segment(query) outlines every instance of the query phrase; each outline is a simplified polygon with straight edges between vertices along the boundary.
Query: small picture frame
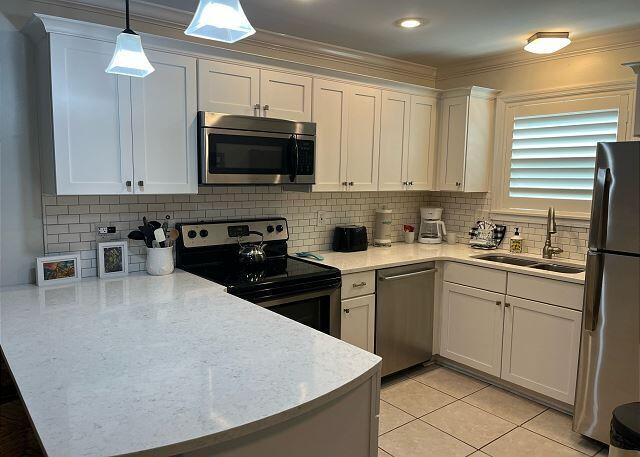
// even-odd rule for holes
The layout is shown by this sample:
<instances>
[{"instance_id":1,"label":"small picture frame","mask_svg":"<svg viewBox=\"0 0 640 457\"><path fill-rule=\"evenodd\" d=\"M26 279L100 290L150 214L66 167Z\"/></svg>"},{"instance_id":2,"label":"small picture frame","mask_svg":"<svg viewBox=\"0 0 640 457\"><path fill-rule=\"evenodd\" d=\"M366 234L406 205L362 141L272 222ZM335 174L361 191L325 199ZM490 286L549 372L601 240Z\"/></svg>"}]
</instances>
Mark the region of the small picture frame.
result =
<instances>
[{"instance_id":1,"label":"small picture frame","mask_svg":"<svg viewBox=\"0 0 640 457\"><path fill-rule=\"evenodd\" d=\"M114 242L109 242L99 243L97 247L98 275L101 278L108 278L128 275L128 245L127 241L116 241Z\"/></svg>"},{"instance_id":2,"label":"small picture frame","mask_svg":"<svg viewBox=\"0 0 640 457\"><path fill-rule=\"evenodd\" d=\"M41 287L43 286L56 285L80 281L81 277L81 273L80 254L70 254L38 257L36 260L37 285Z\"/></svg>"}]
</instances>

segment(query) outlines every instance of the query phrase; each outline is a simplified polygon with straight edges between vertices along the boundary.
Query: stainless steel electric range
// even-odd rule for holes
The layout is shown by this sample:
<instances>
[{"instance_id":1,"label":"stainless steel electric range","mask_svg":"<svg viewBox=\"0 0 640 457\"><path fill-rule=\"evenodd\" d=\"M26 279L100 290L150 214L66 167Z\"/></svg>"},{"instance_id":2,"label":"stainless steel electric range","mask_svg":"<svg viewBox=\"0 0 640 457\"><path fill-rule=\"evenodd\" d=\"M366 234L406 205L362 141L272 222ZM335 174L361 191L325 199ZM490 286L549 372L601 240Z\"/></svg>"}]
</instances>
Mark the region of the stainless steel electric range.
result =
<instances>
[{"instance_id":1,"label":"stainless steel electric range","mask_svg":"<svg viewBox=\"0 0 640 457\"><path fill-rule=\"evenodd\" d=\"M176 244L176 266L182 269L225 286L229 293L239 297L335 337L340 337L340 299L341 275L338 269L317 264L288 255L287 242L289 238L288 224L284 217L252 220L181 223L176 226L180 234ZM239 255L241 246L260 249L260 244L265 257L255 256L256 262L249 257Z\"/></svg>"}]
</instances>

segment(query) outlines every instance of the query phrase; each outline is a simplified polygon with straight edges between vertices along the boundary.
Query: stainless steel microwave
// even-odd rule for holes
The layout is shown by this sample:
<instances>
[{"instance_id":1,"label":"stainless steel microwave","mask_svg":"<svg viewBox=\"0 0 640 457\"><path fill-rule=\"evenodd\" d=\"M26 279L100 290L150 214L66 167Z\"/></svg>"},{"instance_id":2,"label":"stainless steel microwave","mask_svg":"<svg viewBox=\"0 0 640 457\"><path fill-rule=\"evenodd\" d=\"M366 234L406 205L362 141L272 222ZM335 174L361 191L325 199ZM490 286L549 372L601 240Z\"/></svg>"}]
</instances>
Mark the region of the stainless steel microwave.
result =
<instances>
[{"instance_id":1,"label":"stainless steel microwave","mask_svg":"<svg viewBox=\"0 0 640 457\"><path fill-rule=\"evenodd\" d=\"M222 114L202 111L198 113L200 183L205 184L315 184L315 145L316 123L299 122L270 118Z\"/></svg>"}]
</instances>

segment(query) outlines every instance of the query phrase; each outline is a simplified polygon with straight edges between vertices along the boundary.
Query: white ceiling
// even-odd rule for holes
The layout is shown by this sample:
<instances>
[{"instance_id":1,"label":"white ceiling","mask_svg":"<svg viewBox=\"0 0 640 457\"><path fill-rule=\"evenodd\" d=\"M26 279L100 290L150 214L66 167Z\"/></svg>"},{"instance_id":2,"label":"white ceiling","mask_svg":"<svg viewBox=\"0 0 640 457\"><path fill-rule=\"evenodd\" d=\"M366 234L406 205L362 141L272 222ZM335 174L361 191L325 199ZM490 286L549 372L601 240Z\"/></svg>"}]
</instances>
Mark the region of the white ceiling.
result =
<instances>
[{"instance_id":1,"label":"white ceiling","mask_svg":"<svg viewBox=\"0 0 640 457\"><path fill-rule=\"evenodd\" d=\"M574 38L597 34L614 29L640 25L640 0L361 0L241 0L244 9L254 27L258 28L425 64L439 65L452 61L521 49L527 37L538 31L569 31ZM397 19L411 16L424 17L430 22L426 26L413 30L399 29L392 24ZM151 2L183 10L194 11L198 0L146 0Z\"/></svg>"}]
</instances>

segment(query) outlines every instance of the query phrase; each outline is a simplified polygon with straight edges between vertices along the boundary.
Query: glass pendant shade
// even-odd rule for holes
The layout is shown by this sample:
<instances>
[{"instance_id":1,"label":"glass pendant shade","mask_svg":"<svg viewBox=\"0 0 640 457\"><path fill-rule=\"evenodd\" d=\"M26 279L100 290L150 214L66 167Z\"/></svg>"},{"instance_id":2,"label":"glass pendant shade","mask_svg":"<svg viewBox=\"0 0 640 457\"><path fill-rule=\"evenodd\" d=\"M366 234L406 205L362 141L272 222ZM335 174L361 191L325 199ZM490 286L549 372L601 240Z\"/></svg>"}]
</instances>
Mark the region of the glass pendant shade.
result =
<instances>
[{"instance_id":1,"label":"glass pendant shade","mask_svg":"<svg viewBox=\"0 0 640 457\"><path fill-rule=\"evenodd\" d=\"M185 31L186 36L187 35L229 43L234 43L255 33L255 29L250 24L240 4L239 0L200 0L198 7L191 22Z\"/></svg>"},{"instance_id":2,"label":"glass pendant shade","mask_svg":"<svg viewBox=\"0 0 640 457\"><path fill-rule=\"evenodd\" d=\"M125 30L117 36L116 47L114 54L106 70L107 73L117 74L135 77L144 77L155 71L147 58L142 47L141 38L136 34Z\"/></svg>"}]
</instances>

